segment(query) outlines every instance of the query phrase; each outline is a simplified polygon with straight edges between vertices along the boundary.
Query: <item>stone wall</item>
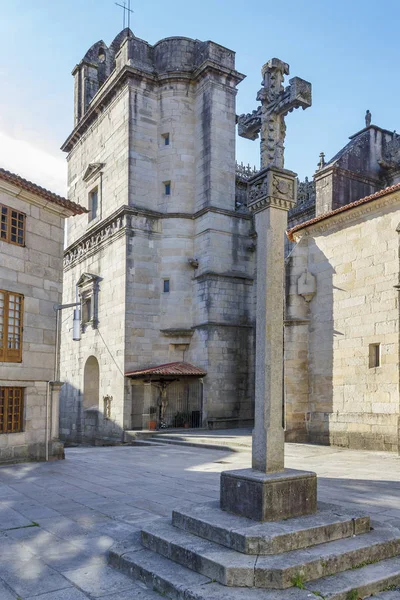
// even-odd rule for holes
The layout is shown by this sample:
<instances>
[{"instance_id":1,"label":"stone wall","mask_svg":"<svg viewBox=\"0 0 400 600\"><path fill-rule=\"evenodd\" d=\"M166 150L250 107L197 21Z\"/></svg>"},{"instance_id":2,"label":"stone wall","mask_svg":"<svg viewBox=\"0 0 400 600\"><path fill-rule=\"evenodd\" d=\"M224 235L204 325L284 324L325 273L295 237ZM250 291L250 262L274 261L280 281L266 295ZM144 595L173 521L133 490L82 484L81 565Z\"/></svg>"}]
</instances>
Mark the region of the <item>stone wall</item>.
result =
<instances>
[{"instance_id":1,"label":"stone wall","mask_svg":"<svg viewBox=\"0 0 400 600\"><path fill-rule=\"evenodd\" d=\"M63 439L76 442L88 441L93 443L102 438L121 440L124 420L125 380L124 376L125 358L124 348L125 340L125 324L124 320L126 296L125 289L126 230L121 229L108 239L91 255L80 258L64 270L64 303L71 303L75 301L76 285L83 272L98 275L100 279L98 290L98 323L96 327L88 325L82 333L80 342L72 340L72 319L63 319L61 355L62 377L65 383L61 392L60 413L60 435ZM99 366L99 387L96 404L85 402L85 367L89 358L94 356ZM112 396L110 419L104 417L104 396Z\"/></svg>"},{"instance_id":2,"label":"stone wall","mask_svg":"<svg viewBox=\"0 0 400 600\"><path fill-rule=\"evenodd\" d=\"M398 446L399 392L399 316L397 283L399 279L398 238L397 228L400 216L400 194L387 195L363 206L352 209L299 232L298 244L291 255L286 329L285 336L285 370L287 438L292 441L307 441L358 448L396 451ZM307 303L299 293L298 285L299 277L307 272L316 277L316 295ZM370 347L380 343L380 366L374 367L370 361Z\"/></svg>"},{"instance_id":3,"label":"stone wall","mask_svg":"<svg viewBox=\"0 0 400 600\"><path fill-rule=\"evenodd\" d=\"M98 215L95 220L89 221L89 215L85 214L68 220L67 237L66 246L69 246L86 234L87 230L114 213L120 206L128 203L129 127L129 91L126 86L112 102L107 112L99 115L96 121L81 138L79 143L68 156L68 198L84 207L89 208L89 192L97 187L99 191ZM83 178L90 164L100 164L101 168L93 173L93 177Z\"/></svg>"},{"instance_id":4,"label":"stone wall","mask_svg":"<svg viewBox=\"0 0 400 600\"><path fill-rule=\"evenodd\" d=\"M0 203L26 214L26 235L24 247L0 241L1 262L0 267L0 289L24 295L22 362L16 363L1 363L0 372L0 387L24 387L24 404L23 433L0 434L0 462L25 459L44 460L46 452L45 442L46 420L46 400L47 382L54 380L56 329L56 313L53 305L61 302L62 282L62 266L64 223L64 211L48 202L35 198L33 194L25 194L18 189L18 197L10 192L0 189ZM50 447L50 458L63 458L63 446L55 442ZM51 432L51 420L52 398L50 392L48 417L49 438L58 437L58 432Z\"/></svg>"}]
</instances>

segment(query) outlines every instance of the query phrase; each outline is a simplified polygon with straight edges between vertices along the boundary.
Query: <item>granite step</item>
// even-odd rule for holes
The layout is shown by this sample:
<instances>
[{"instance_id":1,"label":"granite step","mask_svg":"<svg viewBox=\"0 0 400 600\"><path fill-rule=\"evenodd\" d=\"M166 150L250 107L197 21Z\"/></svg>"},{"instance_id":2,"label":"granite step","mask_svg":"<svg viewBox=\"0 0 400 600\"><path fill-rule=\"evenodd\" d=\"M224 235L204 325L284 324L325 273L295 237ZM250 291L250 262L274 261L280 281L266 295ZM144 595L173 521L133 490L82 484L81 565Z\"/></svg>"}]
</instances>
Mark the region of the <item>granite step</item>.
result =
<instances>
[{"instance_id":1,"label":"granite step","mask_svg":"<svg viewBox=\"0 0 400 600\"><path fill-rule=\"evenodd\" d=\"M376 600L378 592L385 592L382 595L382 600L397 600L396 596L393 597L384 595L389 588L400 585L400 556L388 559L356 569L356 568L336 575L323 578L305 584L305 588L310 591L326 600L348 600L351 594L357 592L359 598L363 599L372 597Z\"/></svg>"},{"instance_id":2,"label":"granite step","mask_svg":"<svg viewBox=\"0 0 400 600\"><path fill-rule=\"evenodd\" d=\"M304 582L324 577L357 567L361 564L374 562L400 554L400 533L397 529L380 527L365 534L323 544L306 549L295 550L284 554L267 556L246 555L178 529L172 525L169 519L160 519L142 528L142 545L155 552L226 586L278 589L290 588L298 577Z\"/></svg>"},{"instance_id":3,"label":"granite step","mask_svg":"<svg viewBox=\"0 0 400 600\"><path fill-rule=\"evenodd\" d=\"M257 523L250 519L233 515L220 509L219 502L211 502L206 504L194 506L187 510L172 511L172 524L176 527L192 534L245 554L279 554L357 535L366 533L370 531L370 518L364 515L346 512L333 505L319 503L317 514L275 522Z\"/></svg>"},{"instance_id":4,"label":"granite step","mask_svg":"<svg viewBox=\"0 0 400 600\"><path fill-rule=\"evenodd\" d=\"M400 600L400 591L386 591L381 594L371 596L369 597L375 600Z\"/></svg>"},{"instance_id":5,"label":"granite step","mask_svg":"<svg viewBox=\"0 0 400 600\"><path fill-rule=\"evenodd\" d=\"M167 437L163 435L156 435L145 441L149 442L150 440L158 445L172 445L199 448L211 450L219 450L233 452L237 452L249 449L245 446L241 446L234 444L221 443L205 440L197 440L188 438L180 439L173 437ZM137 445L139 440L135 440L135 445Z\"/></svg>"},{"instance_id":6,"label":"granite step","mask_svg":"<svg viewBox=\"0 0 400 600\"><path fill-rule=\"evenodd\" d=\"M322 597L326 600L348 600L349 593L357 589L359 598L375 600L398 600L400 592L382 591L400 583L400 562L398 558L386 560L306 584L305 589L293 588L282 590L268 590L259 588L227 587L195 572L149 550L145 550L139 545L132 548L118 544L109 550L109 561L111 565L130 577L144 584L150 589L171 600L317 600Z\"/></svg>"},{"instance_id":7,"label":"granite step","mask_svg":"<svg viewBox=\"0 0 400 600\"><path fill-rule=\"evenodd\" d=\"M211 582L210 579L178 564L164 557L142 547L140 549L128 550L122 553L118 545L110 549L109 554L109 564L135 580L143 583L150 589L158 592L173 600L183 599L185 591Z\"/></svg>"}]
</instances>

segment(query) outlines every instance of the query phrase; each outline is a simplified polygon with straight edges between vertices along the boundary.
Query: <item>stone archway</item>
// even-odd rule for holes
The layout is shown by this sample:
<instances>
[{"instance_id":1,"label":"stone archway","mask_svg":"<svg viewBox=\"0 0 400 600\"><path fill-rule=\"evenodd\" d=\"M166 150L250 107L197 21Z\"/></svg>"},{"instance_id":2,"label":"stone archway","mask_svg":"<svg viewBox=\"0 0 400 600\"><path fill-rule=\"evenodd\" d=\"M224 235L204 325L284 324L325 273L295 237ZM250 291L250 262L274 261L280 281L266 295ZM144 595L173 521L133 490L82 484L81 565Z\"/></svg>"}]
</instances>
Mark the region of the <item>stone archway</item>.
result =
<instances>
[{"instance_id":1,"label":"stone archway","mask_svg":"<svg viewBox=\"0 0 400 600\"><path fill-rule=\"evenodd\" d=\"M99 364L97 360L94 356L90 356L85 363L84 374L84 383L83 406L83 410L94 409L99 410Z\"/></svg>"}]
</instances>

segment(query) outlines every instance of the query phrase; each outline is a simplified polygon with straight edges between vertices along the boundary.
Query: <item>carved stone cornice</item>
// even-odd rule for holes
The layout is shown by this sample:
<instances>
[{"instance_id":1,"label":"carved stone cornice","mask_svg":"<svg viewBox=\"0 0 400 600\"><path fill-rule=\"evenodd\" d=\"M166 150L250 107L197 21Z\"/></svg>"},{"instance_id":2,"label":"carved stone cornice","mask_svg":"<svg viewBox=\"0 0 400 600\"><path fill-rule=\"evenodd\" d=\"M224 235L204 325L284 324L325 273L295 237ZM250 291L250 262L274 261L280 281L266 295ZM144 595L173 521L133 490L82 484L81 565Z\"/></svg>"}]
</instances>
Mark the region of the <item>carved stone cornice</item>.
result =
<instances>
[{"instance_id":1,"label":"carved stone cornice","mask_svg":"<svg viewBox=\"0 0 400 600\"><path fill-rule=\"evenodd\" d=\"M84 233L82 237L77 240L65 249L64 254L64 270L67 270L82 260L93 254L102 246L109 242L117 236L124 235L127 229L132 229L131 221L134 216L144 217L150 221L153 219L155 221L163 219L187 219L194 220L210 212L251 221L251 215L247 214L239 214L236 212L218 208L219 207L206 207L194 213L163 213L141 207L135 207L124 205L109 217L101 221Z\"/></svg>"},{"instance_id":2,"label":"carved stone cornice","mask_svg":"<svg viewBox=\"0 0 400 600\"><path fill-rule=\"evenodd\" d=\"M256 213L266 209L272 207L288 211L296 204L297 196L297 181L296 174L291 171L274 167L268 167L258 173L249 180L248 208L250 212Z\"/></svg>"},{"instance_id":3,"label":"carved stone cornice","mask_svg":"<svg viewBox=\"0 0 400 600\"><path fill-rule=\"evenodd\" d=\"M239 283L252 284L254 279L254 278L244 273L238 273L234 272L228 273L220 273L212 271L205 271L194 277L194 279L200 282L212 279L216 280L221 279L229 279L235 283Z\"/></svg>"},{"instance_id":4,"label":"carved stone cornice","mask_svg":"<svg viewBox=\"0 0 400 600\"><path fill-rule=\"evenodd\" d=\"M162 85L171 81L183 81L189 84L209 75L213 76L219 80L224 77L226 86L235 86L243 80L245 76L237 71L223 66L209 59L206 60L193 71L173 71L169 73L157 74L154 72L149 72L130 65L124 65L121 70L111 74L92 99L88 108L85 114L68 137L61 147L64 152L70 152L78 141L82 138L90 126L107 107L123 88L126 87L131 79L138 83L146 82L152 85Z\"/></svg>"},{"instance_id":5,"label":"carved stone cornice","mask_svg":"<svg viewBox=\"0 0 400 600\"><path fill-rule=\"evenodd\" d=\"M194 333L193 329L179 328L172 328L170 329L164 329L160 330L163 336L168 337L192 337Z\"/></svg>"},{"instance_id":6,"label":"carved stone cornice","mask_svg":"<svg viewBox=\"0 0 400 600\"><path fill-rule=\"evenodd\" d=\"M126 212L120 212L99 223L99 225L92 229L76 242L70 245L64 252L64 270L68 270L80 262L96 252L113 238L123 235L128 224Z\"/></svg>"},{"instance_id":7,"label":"carved stone cornice","mask_svg":"<svg viewBox=\"0 0 400 600\"><path fill-rule=\"evenodd\" d=\"M374 177L348 170L338 166L333 162L322 169L315 172L314 179L316 183L333 173L345 176L346 177L364 183L376 186L379 188L382 184L381 180L378 176Z\"/></svg>"},{"instance_id":8,"label":"carved stone cornice","mask_svg":"<svg viewBox=\"0 0 400 600\"><path fill-rule=\"evenodd\" d=\"M391 207L394 211L400 209L400 195L388 194L387 196L383 196L367 203L352 207L336 214L329 215L324 219L318 222L313 223L297 232L293 232L293 240L297 242L306 237L312 237L316 234L325 232L331 230L339 229L343 225L359 220L365 215L369 215L387 207Z\"/></svg>"},{"instance_id":9,"label":"carved stone cornice","mask_svg":"<svg viewBox=\"0 0 400 600\"><path fill-rule=\"evenodd\" d=\"M284 319L284 326L287 327L292 326L309 325L311 319L291 317L293 318L288 318Z\"/></svg>"}]
</instances>

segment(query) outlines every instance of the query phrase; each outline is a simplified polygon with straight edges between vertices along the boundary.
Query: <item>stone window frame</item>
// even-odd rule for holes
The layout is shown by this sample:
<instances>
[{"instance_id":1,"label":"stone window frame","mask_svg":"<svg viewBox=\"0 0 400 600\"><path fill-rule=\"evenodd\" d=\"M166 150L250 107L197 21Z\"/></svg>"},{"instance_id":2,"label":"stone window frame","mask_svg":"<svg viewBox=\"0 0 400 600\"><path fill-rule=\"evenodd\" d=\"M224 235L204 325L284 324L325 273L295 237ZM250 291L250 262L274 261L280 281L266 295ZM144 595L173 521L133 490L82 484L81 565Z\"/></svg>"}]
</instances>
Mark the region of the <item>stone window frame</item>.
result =
<instances>
[{"instance_id":1,"label":"stone window frame","mask_svg":"<svg viewBox=\"0 0 400 600\"><path fill-rule=\"evenodd\" d=\"M24 431L24 394L25 388L19 387L0 386L0 434L7 434L20 433Z\"/></svg>"},{"instance_id":2,"label":"stone window frame","mask_svg":"<svg viewBox=\"0 0 400 600\"><path fill-rule=\"evenodd\" d=\"M163 181L164 191L164 196L169 197L172 195L172 184L170 180L166 181Z\"/></svg>"},{"instance_id":3,"label":"stone window frame","mask_svg":"<svg viewBox=\"0 0 400 600\"><path fill-rule=\"evenodd\" d=\"M373 343L369 344L369 368L377 368L381 367L382 362L381 361L381 343L375 342L377 343Z\"/></svg>"},{"instance_id":4,"label":"stone window frame","mask_svg":"<svg viewBox=\"0 0 400 600\"><path fill-rule=\"evenodd\" d=\"M99 221L100 219L100 189L98 185L95 185L88 193L88 207L89 211L88 216L88 221L90 225ZM93 197L95 193L97 198L96 205L96 211L93 217Z\"/></svg>"},{"instance_id":5,"label":"stone window frame","mask_svg":"<svg viewBox=\"0 0 400 600\"><path fill-rule=\"evenodd\" d=\"M0 289L0 362L11 363L18 363L22 362L23 337L24 303L24 296L14 292Z\"/></svg>"},{"instance_id":6,"label":"stone window frame","mask_svg":"<svg viewBox=\"0 0 400 600\"><path fill-rule=\"evenodd\" d=\"M163 140L163 146L170 146L171 144L171 140L170 133L168 132L161 134L161 136Z\"/></svg>"},{"instance_id":7,"label":"stone window frame","mask_svg":"<svg viewBox=\"0 0 400 600\"><path fill-rule=\"evenodd\" d=\"M83 273L77 283L78 294L81 305L81 332L84 333L89 326L93 329L97 329L98 325L98 297L100 276L89 273Z\"/></svg>"},{"instance_id":8,"label":"stone window frame","mask_svg":"<svg viewBox=\"0 0 400 600\"><path fill-rule=\"evenodd\" d=\"M88 228L90 228L99 222L102 217L102 183L103 169L106 163L90 163L84 173L82 178L86 185L86 189L89 213L88 214ZM96 216L92 218L91 201L91 195L97 188L97 207Z\"/></svg>"},{"instance_id":9,"label":"stone window frame","mask_svg":"<svg viewBox=\"0 0 400 600\"><path fill-rule=\"evenodd\" d=\"M26 225L26 214L7 205L0 204L0 240L10 244L22 247L25 247Z\"/></svg>"}]
</instances>

